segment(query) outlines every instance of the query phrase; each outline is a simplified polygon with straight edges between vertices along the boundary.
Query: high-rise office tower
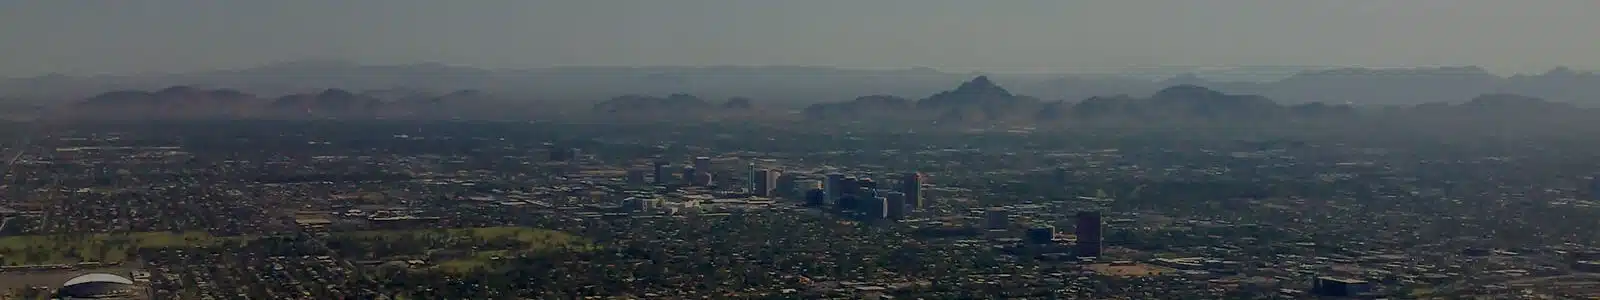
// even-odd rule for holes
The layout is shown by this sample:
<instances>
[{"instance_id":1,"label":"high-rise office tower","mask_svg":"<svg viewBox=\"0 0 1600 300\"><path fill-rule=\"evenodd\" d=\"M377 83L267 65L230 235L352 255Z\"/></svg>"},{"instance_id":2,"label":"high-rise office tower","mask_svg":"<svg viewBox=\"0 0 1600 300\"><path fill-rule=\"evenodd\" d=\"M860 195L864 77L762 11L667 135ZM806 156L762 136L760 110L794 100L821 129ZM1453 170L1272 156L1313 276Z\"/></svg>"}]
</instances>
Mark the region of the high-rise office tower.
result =
<instances>
[{"instance_id":1,"label":"high-rise office tower","mask_svg":"<svg viewBox=\"0 0 1600 300\"><path fill-rule=\"evenodd\" d=\"M681 180L685 183L693 184L695 180L696 175L698 171L694 168L683 168L681 175Z\"/></svg>"},{"instance_id":2,"label":"high-rise office tower","mask_svg":"<svg viewBox=\"0 0 1600 300\"><path fill-rule=\"evenodd\" d=\"M1102 248L1102 235L1103 225L1100 212L1096 211L1082 211L1077 213L1075 234L1077 235L1077 244L1074 251L1076 256L1081 257L1096 257L1100 256Z\"/></svg>"},{"instance_id":3,"label":"high-rise office tower","mask_svg":"<svg viewBox=\"0 0 1600 300\"><path fill-rule=\"evenodd\" d=\"M845 177L843 174L835 173L830 173L825 176L825 180L823 186L823 190L825 191L824 200L826 204L836 204L844 191Z\"/></svg>"},{"instance_id":4,"label":"high-rise office tower","mask_svg":"<svg viewBox=\"0 0 1600 300\"><path fill-rule=\"evenodd\" d=\"M888 192L885 197L887 204L886 218L893 220L905 219L907 206L905 200L905 194L900 192Z\"/></svg>"},{"instance_id":5,"label":"high-rise office tower","mask_svg":"<svg viewBox=\"0 0 1600 300\"><path fill-rule=\"evenodd\" d=\"M653 176L654 184L661 185L666 184L667 180L670 176L668 172L669 163L663 160L657 160L653 162Z\"/></svg>"},{"instance_id":6,"label":"high-rise office tower","mask_svg":"<svg viewBox=\"0 0 1600 300\"><path fill-rule=\"evenodd\" d=\"M800 197L796 197L798 188L799 188L796 175L785 173L781 173L776 177L776 182L774 185L774 194L779 197L794 199Z\"/></svg>"},{"instance_id":7,"label":"high-rise office tower","mask_svg":"<svg viewBox=\"0 0 1600 300\"><path fill-rule=\"evenodd\" d=\"M778 189L778 179L781 175L781 172L777 170L758 170L754 176L756 180L753 183L753 187L752 194L764 197L772 197L776 196Z\"/></svg>"},{"instance_id":8,"label":"high-rise office tower","mask_svg":"<svg viewBox=\"0 0 1600 300\"><path fill-rule=\"evenodd\" d=\"M888 200L884 197L872 197L863 202L864 207L862 210L868 220L877 220L887 218L889 209Z\"/></svg>"},{"instance_id":9,"label":"high-rise office tower","mask_svg":"<svg viewBox=\"0 0 1600 300\"><path fill-rule=\"evenodd\" d=\"M748 176L747 184L748 193L754 196L770 197L770 192L773 188L771 184L769 184L763 180L768 172L767 170L752 170Z\"/></svg>"},{"instance_id":10,"label":"high-rise office tower","mask_svg":"<svg viewBox=\"0 0 1600 300\"><path fill-rule=\"evenodd\" d=\"M708 173L712 171L711 166L711 159L708 157L702 157L695 157L691 166L700 172L708 172Z\"/></svg>"},{"instance_id":11,"label":"high-rise office tower","mask_svg":"<svg viewBox=\"0 0 1600 300\"><path fill-rule=\"evenodd\" d=\"M906 193L906 202L916 209L924 209L927 205L926 200L922 193L921 188L923 177L919 172L909 172L901 175L900 183L900 192Z\"/></svg>"},{"instance_id":12,"label":"high-rise office tower","mask_svg":"<svg viewBox=\"0 0 1600 300\"><path fill-rule=\"evenodd\" d=\"M569 148L567 154L570 160L576 162L580 162L585 160L584 154L580 148Z\"/></svg>"},{"instance_id":13,"label":"high-rise office tower","mask_svg":"<svg viewBox=\"0 0 1600 300\"><path fill-rule=\"evenodd\" d=\"M760 174L757 174L758 170L754 162L751 162L746 165L745 176L746 181L743 187L747 189L749 193L758 195L767 196L762 192L758 191L757 184L758 186L758 181L762 180ZM770 184L765 189L771 189Z\"/></svg>"},{"instance_id":14,"label":"high-rise office tower","mask_svg":"<svg viewBox=\"0 0 1600 300\"><path fill-rule=\"evenodd\" d=\"M1009 213L1005 208L997 207L993 207L985 210L985 227L990 230L1005 229L1009 227L1010 219Z\"/></svg>"}]
</instances>

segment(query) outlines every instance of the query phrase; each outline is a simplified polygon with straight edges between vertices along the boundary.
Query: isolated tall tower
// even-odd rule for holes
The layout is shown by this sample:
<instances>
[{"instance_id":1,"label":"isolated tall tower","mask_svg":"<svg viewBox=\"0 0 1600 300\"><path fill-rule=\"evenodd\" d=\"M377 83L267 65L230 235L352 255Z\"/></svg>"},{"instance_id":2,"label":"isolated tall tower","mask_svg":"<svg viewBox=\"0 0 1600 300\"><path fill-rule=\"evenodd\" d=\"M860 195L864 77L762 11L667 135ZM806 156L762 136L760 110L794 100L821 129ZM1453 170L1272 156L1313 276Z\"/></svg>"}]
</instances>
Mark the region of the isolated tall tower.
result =
<instances>
[{"instance_id":1,"label":"isolated tall tower","mask_svg":"<svg viewBox=\"0 0 1600 300\"><path fill-rule=\"evenodd\" d=\"M921 190L923 180L923 176L918 172L909 172L901 175L899 191L905 194L905 202L916 209L922 209L926 208L927 204Z\"/></svg>"},{"instance_id":2,"label":"isolated tall tower","mask_svg":"<svg viewBox=\"0 0 1600 300\"><path fill-rule=\"evenodd\" d=\"M699 172L711 172L711 159L708 157L702 157L704 156L694 158L692 167Z\"/></svg>"},{"instance_id":3,"label":"isolated tall tower","mask_svg":"<svg viewBox=\"0 0 1600 300\"><path fill-rule=\"evenodd\" d=\"M776 196L778 187L778 178L783 174L777 170L768 169L764 170L756 170L753 175L754 179L752 183L752 189L751 194L764 197L772 197Z\"/></svg>"},{"instance_id":4,"label":"isolated tall tower","mask_svg":"<svg viewBox=\"0 0 1600 300\"><path fill-rule=\"evenodd\" d=\"M747 178L746 183L744 186L750 194L754 194L763 196L767 196L764 191L759 191L758 185L761 180L762 174L757 174L758 170L754 162L747 163L746 174ZM770 184L768 188L770 190Z\"/></svg>"},{"instance_id":5,"label":"isolated tall tower","mask_svg":"<svg viewBox=\"0 0 1600 300\"><path fill-rule=\"evenodd\" d=\"M1101 218L1101 213L1097 211L1082 211L1077 213L1075 234L1077 235L1077 244L1074 251L1076 256L1081 257L1096 257L1100 256L1102 248L1102 236L1103 224Z\"/></svg>"}]
</instances>

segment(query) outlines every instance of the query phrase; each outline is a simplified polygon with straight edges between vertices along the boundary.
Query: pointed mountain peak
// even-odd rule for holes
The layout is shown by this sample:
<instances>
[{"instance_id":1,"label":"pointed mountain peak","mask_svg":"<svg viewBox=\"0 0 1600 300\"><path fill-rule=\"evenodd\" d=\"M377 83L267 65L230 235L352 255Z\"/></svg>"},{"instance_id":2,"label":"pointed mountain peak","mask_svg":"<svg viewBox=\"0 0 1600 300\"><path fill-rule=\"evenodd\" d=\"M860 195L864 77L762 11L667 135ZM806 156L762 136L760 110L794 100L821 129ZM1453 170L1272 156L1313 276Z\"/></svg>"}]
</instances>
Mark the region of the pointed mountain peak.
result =
<instances>
[{"instance_id":1,"label":"pointed mountain peak","mask_svg":"<svg viewBox=\"0 0 1600 300\"><path fill-rule=\"evenodd\" d=\"M999 87L986 76L980 75L971 80L964 83L957 88L957 90L985 90L997 88Z\"/></svg>"},{"instance_id":2,"label":"pointed mountain peak","mask_svg":"<svg viewBox=\"0 0 1600 300\"><path fill-rule=\"evenodd\" d=\"M955 89L947 93L958 95L980 95L1008 97L1012 96L1010 92L999 86L992 81L986 76L978 76L973 79L963 83Z\"/></svg>"},{"instance_id":3,"label":"pointed mountain peak","mask_svg":"<svg viewBox=\"0 0 1600 300\"><path fill-rule=\"evenodd\" d=\"M968 82L973 84L990 85L995 85L986 75L979 75Z\"/></svg>"}]
</instances>

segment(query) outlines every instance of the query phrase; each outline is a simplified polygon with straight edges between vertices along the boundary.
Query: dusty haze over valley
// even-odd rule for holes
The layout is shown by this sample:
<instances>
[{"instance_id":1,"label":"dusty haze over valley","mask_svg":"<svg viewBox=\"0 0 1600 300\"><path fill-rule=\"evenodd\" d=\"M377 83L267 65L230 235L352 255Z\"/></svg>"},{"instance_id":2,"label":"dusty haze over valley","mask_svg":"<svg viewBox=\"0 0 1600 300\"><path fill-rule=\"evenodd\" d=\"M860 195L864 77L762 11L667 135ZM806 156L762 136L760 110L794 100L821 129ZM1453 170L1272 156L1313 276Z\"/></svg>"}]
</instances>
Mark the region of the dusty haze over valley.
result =
<instances>
[{"instance_id":1,"label":"dusty haze over valley","mask_svg":"<svg viewBox=\"0 0 1600 300\"><path fill-rule=\"evenodd\" d=\"M1600 104L1600 75L1590 72L1600 48L1583 28L1600 28L1600 24L1581 12L1600 9L1595 2L1555 0L1512 4L1498 1L1251 1L1023 1L983 4L955 1L677 1L450 3L427 1L375 1L236 3L167 0L107 3L16 1L0 4L0 33L8 59L0 63L0 97L13 112L145 96L134 91L218 89L241 93L221 96L270 99L336 91L390 103L471 96L525 106L555 103L578 107L621 97L689 95L718 102L737 97L772 111L795 111L817 103L845 102L870 95L922 99L983 75L1012 93L1044 101L1078 102L1095 97L1146 97L1175 85L1193 85L1231 94L1259 95L1280 103L1374 106L1464 102L1485 94L1512 94L1585 106Z\"/></svg>"}]
</instances>

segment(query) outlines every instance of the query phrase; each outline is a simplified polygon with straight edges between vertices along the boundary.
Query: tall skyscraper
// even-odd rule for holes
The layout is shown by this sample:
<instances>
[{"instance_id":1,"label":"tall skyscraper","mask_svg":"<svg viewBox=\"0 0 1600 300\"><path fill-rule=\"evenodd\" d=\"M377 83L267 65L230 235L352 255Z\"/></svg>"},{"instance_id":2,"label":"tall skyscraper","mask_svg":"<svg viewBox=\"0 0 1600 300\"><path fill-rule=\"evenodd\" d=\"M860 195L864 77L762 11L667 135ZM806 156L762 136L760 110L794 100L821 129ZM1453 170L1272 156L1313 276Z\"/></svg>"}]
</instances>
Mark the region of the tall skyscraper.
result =
<instances>
[{"instance_id":1,"label":"tall skyscraper","mask_svg":"<svg viewBox=\"0 0 1600 300\"><path fill-rule=\"evenodd\" d=\"M825 180L823 185L824 195L824 202L827 204L836 204L844 191L845 177L843 174L835 173L830 173L825 176Z\"/></svg>"},{"instance_id":2,"label":"tall skyscraper","mask_svg":"<svg viewBox=\"0 0 1600 300\"><path fill-rule=\"evenodd\" d=\"M754 162L748 163L745 171L746 179L744 186L751 194L766 196L765 192L761 191L758 191L758 181L761 181L761 174L757 174L758 170ZM764 189L771 189L771 185L767 185Z\"/></svg>"},{"instance_id":3,"label":"tall skyscraper","mask_svg":"<svg viewBox=\"0 0 1600 300\"><path fill-rule=\"evenodd\" d=\"M1009 213L1005 208L997 207L993 207L985 210L985 225L986 229L994 230L999 229L1008 229L1010 222L1010 217Z\"/></svg>"},{"instance_id":4,"label":"tall skyscraper","mask_svg":"<svg viewBox=\"0 0 1600 300\"><path fill-rule=\"evenodd\" d=\"M774 193L777 197L781 197L793 199L797 198L799 188L799 184L795 175L794 174L782 173L780 172L776 179L776 183L774 185Z\"/></svg>"},{"instance_id":5,"label":"tall skyscraper","mask_svg":"<svg viewBox=\"0 0 1600 300\"><path fill-rule=\"evenodd\" d=\"M773 186L762 179L767 176L768 170L753 170L747 175L748 179L746 184L749 194L756 196L769 197ZM753 164L751 166L753 169Z\"/></svg>"},{"instance_id":6,"label":"tall skyscraper","mask_svg":"<svg viewBox=\"0 0 1600 300\"><path fill-rule=\"evenodd\" d=\"M887 204L886 218L893 220L900 220L905 218L907 206L905 200L905 194L900 192L888 192L885 197Z\"/></svg>"},{"instance_id":7,"label":"tall skyscraper","mask_svg":"<svg viewBox=\"0 0 1600 300\"><path fill-rule=\"evenodd\" d=\"M753 187L751 194L764 197L773 197L777 195L778 179L781 175L781 172L776 170L757 170L754 175Z\"/></svg>"},{"instance_id":8,"label":"tall skyscraper","mask_svg":"<svg viewBox=\"0 0 1600 300\"><path fill-rule=\"evenodd\" d=\"M901 175L900 183L900 192L906 193L906 202L913 207L920 210L926 208L927 204L925 198L922 193L921 188L923 177L919 172L909 172Z\"/></svg>"},{"instance_id":9,"label":"tall skyscraper","mask_svg":"<svg viewBox=\"0 0 1600 300\"><path fill-rule=\"evenodd\" d=\"M861 187L860 184L859 178L852 176L846 176L842 182L841 187L841 194L844 195L858 194Z\"/></svg>"},{"instance_id":10,"label":"tall skyscraper","mask_svg":"<svg viewBox=\"0 0 1600 300\"><path fill-rule=\"evenodd\" d=\"M691 168L684 168L682 171L681 178L683 182L688 183L692 185L695 181L696 175L699 171L694 168L690 167Z\"/></svg>"},{"instance_id":11,"label":"tall skyscraper","mask_svg":"<svg viewBox=\"0 0 1600 300\"><path fill-rule=\"evenodd\" d=\"M657 160L653 162L653 176L654 184L661 185L666 184L667 180L670 176L668 172L669 163L663 160Z\"/></svg>"},{"instance_id":12,"label":"tall skyscraper","mask_svg":"<svg viewBox=\"0 0 1600 300\"><path fill-rule=\"evenodd\" d=\"M1096 257L1100 256L1102 248L1102 235L1103 225L1100 212L1096 211L1080 211L1076 217L1076 227L1075 232L1077 236L1077 244L1075 248L1075 255L1079 257Z\"/></svg>"},{"instance_id":13,"label":"tall skyscraper","mask_svg":"<svg viewBox=\"0 0 1600 300\"><path fill-rule=\"evenodd\" d=\"M873 197L869 198L865 198L863 211L868 220L879 220L888 217L889 206L888 201L885 197Z\"/></svg>"},{"instance_id":14,"label":"tall skyscraper","mask_svg":"<svg viewBox=\"0 0 1600 300\"><path fill-rule=\"evenodd\" d=\"M699 172L711 172L711 159L708 157L702 157L704 156L694 158L692 167Z\"/></svg>"}]
</instances>

